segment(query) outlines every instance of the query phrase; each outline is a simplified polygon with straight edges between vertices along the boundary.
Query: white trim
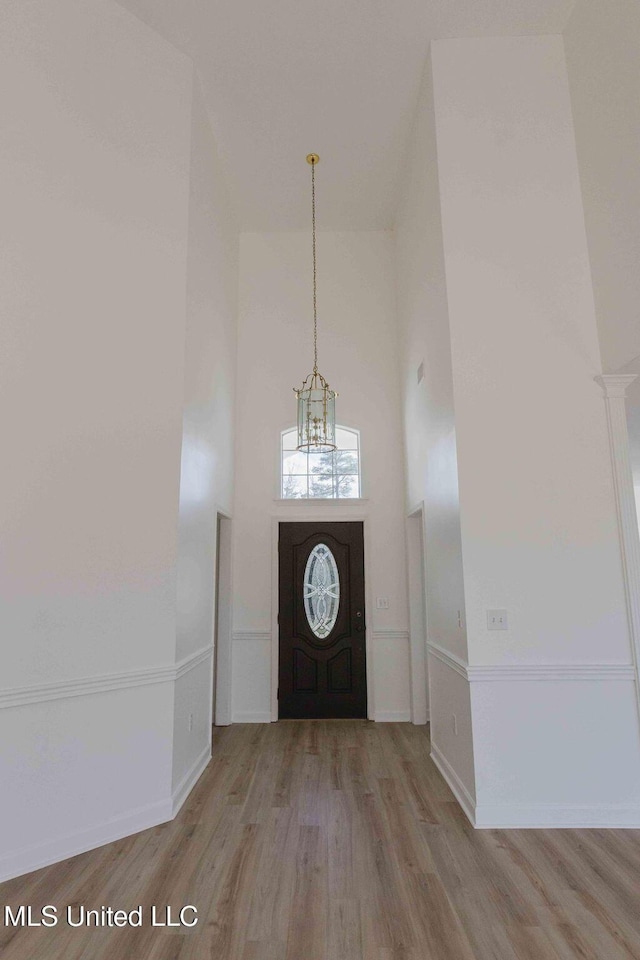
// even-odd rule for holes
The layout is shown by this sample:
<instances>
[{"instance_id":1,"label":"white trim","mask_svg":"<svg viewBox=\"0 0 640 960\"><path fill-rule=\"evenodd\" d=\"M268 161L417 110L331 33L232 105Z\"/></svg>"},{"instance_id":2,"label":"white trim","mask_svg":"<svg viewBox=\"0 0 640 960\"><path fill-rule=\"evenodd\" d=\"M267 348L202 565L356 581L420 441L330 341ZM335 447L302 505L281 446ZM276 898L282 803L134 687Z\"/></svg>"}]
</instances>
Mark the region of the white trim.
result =
<instances>
[{"instance_id":1,"label":"white trim","mask_svg":"<svg viewBox=\"0 0 640 960\"><path fill-rule=\"evenodd\" d=\"M594 829L636 829L640 828L640 805L636 804L530 804L510 803L508 804L480 804L475 807L475 828L480 829Z\"/></svg>"},{"instance_id":2,"label":"white trim","mask_svg":"<svg viewBox=\"0 0 640 960\"><path fill-rule=\"evenodd\" d=\"M409 641L410 637L408 630L378 630L376 629L371 631L372 638L375 640L382 639Z\"/></svg>"},{"instance_id":3,"label":"white trim","mask_svg":"<svg viewBox=\"0 0 640 960\"><path fill-rule=\"evenodd\" d=\"M99 824L63 836L26 847L0 858L0 882L31 872L156 826L172 820L172 798L168 798L145 805Z\"/></svg>"},{"instance_id":4,"label":"white trim","mask_svg":"<svg viewBox=\"0 0 640 960\"><path fill-rule=\"evenodd\" d=\"M468 671L468 664L446 649L431 641L427 641L427 650L428 654L434 657L456 672L467 680L469 680Z\"/></svg>"},{"instance_id":5,"label":"white trim","mask_svg":"<svg viewBox=\"0 0 640 960\"><path fill-rule=\"evenodd\" d=\"M604 394L605 399L609 400L613 399L625 401L627 388L637 379L638 374L602 374L594 377L594 379L602 389Z\"/></svg>"},{"instance_id":6,"label":"white trim","mask_svg":"<svg viewBox=\"0 0 640 960\"><path fill-rule=\"evenodd\" d=\"M478 682L553 681L634 681L634 665L614 664L514 664L512 665L485 665L468 667L468 678L470 683Z\"/></svg>"},{"instance_id":7,"label":"white trim","mask_svg":"<svg viewBox=\"0 0 640 960\"><path fill-rule=\"evenodd\" d=\"M393 711L386 710L378 711L373 718L375 722L411 722L411 711L406 709Z\"/></svg>"},{"instance_id":8,"label":"white trim","mask_svg":"<svg viewBox=\"0 0 640 960\"><path fill-rule=\"evenodd\" d=\"M219 527L219 535L216 539L214 603L212 613L212 642L217 642L217 649L215 653L215 665L212 661L211 667L215 683L215 699L212 682L209 708L209 723L208 728L211 733L213 723L220 726L231 724L232 707L231 702L233 664L232 639L233 591L233 521L230 513L217 504L216 511L216 523Z\"/></svg>"},{"instance_id":9,"label":"white trim","mask_svg":"<svg viewBox=\"0 0 640 960\"><path fill-rule=\"evenodd\" d=\"M210 743L204 749L184 775L170 797L143 806L90 827L26 847L0 858L0 883L78 855L170 821L176 816L209 763L211 758ZM210 652L199 651L181 661L176 670L181 669L180 676L207 660Z\"/></svg>"},{"instance_id":10,"label":"white trim","mask_svg":"<svg viewBox=\"0 0 640 960\"><path fill-rule=\"evenodd\" d=\"M240 711L233 714L233 723L272 723L272 717L270 711Z\"/></svg>"},{"instance_id":11,"label":"white trim","mask_svg":"<svg viewBox=\"0 0 640 960\"><path fill-rule=\"evenodd\" d=\"M529 804L516 802L500 804L476 804L471 794L437 745L431 741L431 758L451 790L472 825L477 829L508 829L599 828L640 829L640 804L563 804L545 803Z\"/></svg>"},{"instance_id":12,"label":"white trim","mask_svg":"<svg viewBox=\"0 0 640 960\"><path fill-rule=\"evenodd\" d=\"M425 567L423 503L416 509L412 510L405 520L405 543L407 574L406 586L409 616L409 634L410 698L412 722L417 725L426 724L429 713L428 677L428 661L426 649L427 629L427 604Z\"/></svg>"},{"instance_id":13,"label":"white trim","mask_svg":"<svg viewBox=\"0 0 640 960\"><path fill-rule=\"evenodd\" d=\"M50 865L170 821L176 816L210 761L211 755L209 743L183 777L169 798L148 804L103 822L60 837L23 848L0 858L0 883ZM198 662L204 662L202 656Z\"/></svg>"},{"instance_id":14,"label":"white trim","mask_svg":"<svg viewBox=\"0 0 640 960\"><path fill-rule=\"evenodd\" d=\"M274 501L274 507L271 515L273 519L279 522L326 522L329 518L329 522L354 522L363 521L368 518L368 500L330 499L315 499L309 498ZM350 508L359 505L364 511L354 516ZM333 515L344 507L344 515L337 518ZM309 516L310 511L313 515Z\"/></svg>"},{"instance_id":15,"label":"white trim","mask_svg":"<svg viewBox=\"0 0 640 960\"><path fill-rule=\"evenodd\" d=\"M311 504L316 506L319 504L330 504L343 506L361 506L369 503L369 498L356 498L340 497L332 498L310 497L301 497L299 498L274 498L273 502L279 506L288 509L290 505L294 505L299 506L307 504Z\"/></svg>"},{"instance_id":16,"label":"white trim","mask_svg":"<svg viewBox=\"0 0 640 960\"><path fill-rule=\"evenodd\" d=\"M432 740L431 743L431 758L446 782L472 825L476 827L475 810L476 808L475 801L471 794L463 782L442 752Z\"/></svg>"},{"instance_id":17,"label":"white trim","mask_svg":"<svg viewBox=\"0 0 640 960\"><path fill-rule=\"evenodd\" d=\"M209 645L193 653L184 658L176 664L175 673L175 679L178 679L212 657L213 653L213 645Z\"/></svg>"},{"instance_id":18,"label":"white trim","mask_svg":"<svg viewBox=\"0 0 640 960\"><path fill-rule=\"evenodd\" d=\"M470 683L492 682L539 681L545 682L554 681L635 681L635 670L633 664L526 664L470 665L449 651L430 641L427 645L428 652L463 677Z\"/></svg>"},{"instance_id":19,"label":"white trim","mask_svg":"<svg viewBox=\"0 0 640 960\"><path fill-rule=\"evenodd\" d=\"M145 685L173 682L211 657L214 647L210 645L189 655L175 664L137 669L99 676L74 678L51 683L27 685L0 691L0 709L20 706L29 704L96 694Z\"/></svg>"},{"instance_id":20,"label":"white trim","mask_svg":"<svg viewBox=\"0 0 640 960\"><path fill-rule=\"evenodd\" d=\"M211 760L211 748L209 742L194 762L181 779L179 783L172 793L172 818L175 818L192 790Z\"/></svg>"},{"instance_id":21,"label":"white trim","mask_svg":"<svg viewBox=\"0 0 640 960\"><path fill-rule=\"evenodd\" d=\"M640 540L629 448L629 441L625 402L626 389L636 380L637 375L608 374L595 377L596 381L604 391L611 460L627 611L627 618L636 684L636 701L640 720Z\"/></svg>"}]
</instances>

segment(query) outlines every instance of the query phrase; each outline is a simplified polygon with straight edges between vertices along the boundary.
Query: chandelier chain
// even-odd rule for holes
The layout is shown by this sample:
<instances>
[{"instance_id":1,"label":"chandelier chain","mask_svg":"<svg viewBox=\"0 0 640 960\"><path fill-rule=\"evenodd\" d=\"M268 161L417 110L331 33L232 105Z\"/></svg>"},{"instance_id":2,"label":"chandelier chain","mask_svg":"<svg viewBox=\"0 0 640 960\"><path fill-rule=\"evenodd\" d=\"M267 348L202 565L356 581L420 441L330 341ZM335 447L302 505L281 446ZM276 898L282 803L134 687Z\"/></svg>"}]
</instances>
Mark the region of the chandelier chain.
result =
<instances>
[{"instance_id":1,"label":"chandelier chain","mask_svg":"<svg viewBox=\"0 0 640 960\"><path fill-rule=\"evenodd\" d=\"M318 371L317 288L315 168L319 160L318 154L311 153L305 158L311 166L312 235L313 289L313 340L314 358L313 371L304 380L301 387L295 390L298 410L298 440L296 450L310 452L329 452L336 449L335 434L335 399L337 395Z\"/></svg>"},{"instance_id":2,"label":"chandelier chain","mask_svg":"<svg viewBox=\"0 0 640 960\"><path fill-rule=\"evenodd\" d=\"M315 375L318 372L317 327L317 273L316 250L316 225L315 202L315 163L311 163L312 185L312 246L313 268L313 310L314 332L314 366L313 371Z\"/></svg>"}]
</instances>

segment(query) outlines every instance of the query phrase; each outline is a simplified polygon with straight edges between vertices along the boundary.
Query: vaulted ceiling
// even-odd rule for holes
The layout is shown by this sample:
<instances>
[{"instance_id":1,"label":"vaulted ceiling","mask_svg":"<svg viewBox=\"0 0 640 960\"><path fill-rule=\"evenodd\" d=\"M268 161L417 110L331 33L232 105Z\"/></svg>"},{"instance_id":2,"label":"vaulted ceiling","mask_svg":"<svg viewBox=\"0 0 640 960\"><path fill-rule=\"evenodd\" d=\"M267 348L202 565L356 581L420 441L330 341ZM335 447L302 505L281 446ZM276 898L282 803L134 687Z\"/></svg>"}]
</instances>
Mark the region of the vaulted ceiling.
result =
<instances>
[{"instance_id":1,"label":"vaulted ceiling","mask_svg":"<svg viewBox=\"0 0 640 960\"><path fill-rule=\"evenodd\" d=\"M275 230L307 228L309 220L307 152L315 151L322 157L318 173L318 228L353 230L392 227L400 172L429 41L438 38L562 33L576 0L270 0L118 0L127 9L192 58L201 79L220 154L237 201L240 223L244 230Z\"/></svg>"}]
</instances>

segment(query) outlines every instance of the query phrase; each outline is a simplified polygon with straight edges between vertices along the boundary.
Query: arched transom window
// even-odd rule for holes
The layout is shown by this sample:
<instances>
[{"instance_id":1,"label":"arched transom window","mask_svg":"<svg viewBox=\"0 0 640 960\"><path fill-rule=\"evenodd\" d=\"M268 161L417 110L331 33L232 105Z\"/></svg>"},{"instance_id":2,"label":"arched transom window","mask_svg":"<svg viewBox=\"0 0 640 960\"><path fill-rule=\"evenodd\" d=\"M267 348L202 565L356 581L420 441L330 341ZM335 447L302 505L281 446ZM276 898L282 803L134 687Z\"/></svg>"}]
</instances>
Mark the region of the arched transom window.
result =
<instances>
[{"instance_id":1,"label":"arched transom window","mask_svg":"<svg viewBox=\"0 0 640 960\"><path fill-rule=\"evenodd\" d=\"M336 450L328 453L308 453L296 450L298 434L297 429L293 428L282 433L281 460L281 497L287 499L314 498L332 499L360 497L360 470L359 437L358 431L342 427L336 427Z\"/></svg>"}]
</instances>

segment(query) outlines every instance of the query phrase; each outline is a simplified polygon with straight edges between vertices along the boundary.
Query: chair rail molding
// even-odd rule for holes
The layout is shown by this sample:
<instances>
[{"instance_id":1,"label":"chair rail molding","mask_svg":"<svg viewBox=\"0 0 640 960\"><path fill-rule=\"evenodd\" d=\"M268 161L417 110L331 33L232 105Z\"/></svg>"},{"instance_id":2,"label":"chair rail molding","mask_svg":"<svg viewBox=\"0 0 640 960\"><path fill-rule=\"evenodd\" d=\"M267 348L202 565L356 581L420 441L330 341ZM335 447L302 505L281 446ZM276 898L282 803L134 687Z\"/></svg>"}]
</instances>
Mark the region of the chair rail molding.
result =
<instances>
[{"instance_id":1,"label":"chair rail molding","mask_svg":"<svg viewBox=\"0 0 640 960\"><path fill-rule=\"evenodd\" d=\"M410 638L410 632L406 629L397 630L395 629L375 629L375 628L370 631L374 639L386 640L399 640L408 642Z\"/></svg>"},{"instance_id":2,"label":"chair rail molding","mask_svg":"<svg viewBox=\"0 0 640 960\"><path fill-rule=\"evenodd\" d=\"M133 687L170 682L174 682L213 656L213 645L207 645L173 664L143 668L137 668L117 673L61 680L48 683L36 684L0 690L0 709L47 701L85 696Z\"/></svg>"},{"instance_id":3,"label":"chair rail molding","mask_svg":"<svg viewBox=\"0 0 640 960\"><path fill-rule=\"evenodd\" d=\"M234 630L232 635L234 643L244 641L271 641L272 637L272 634L270 630L258 631L260 630L248 630L238 631Z\"/></svg>"},{"instance_id":4,"label":"chair rail molding","mask_svg":"<svg viewBox=\"0 0 640 960\"><path fill-rule=\"evenodd\" d=\"M619 530L628 624L635 671L636 695L640 723L640 541L633 485L633 478L629 453L629 442L625 402L627 389L636 378L637 374L602 374L594 378L603 390L605 401L617 515Z\"/></svg>"},{"instance_id":5,"label":"chair rail molding","mask_svg":"<svg viewBox=\"0 0 640 960\"><path fill-rule=\"evenodd\" d=\"M508 682L523 681L552 682L573 681L618 681L635 682L635 664L604 663L576 664L558 663L469 664L436 643L429 641L427 647L429 655L435 657L470 683Z\"/></svg>"}]
</instances>

